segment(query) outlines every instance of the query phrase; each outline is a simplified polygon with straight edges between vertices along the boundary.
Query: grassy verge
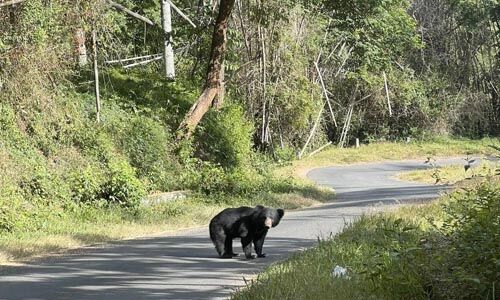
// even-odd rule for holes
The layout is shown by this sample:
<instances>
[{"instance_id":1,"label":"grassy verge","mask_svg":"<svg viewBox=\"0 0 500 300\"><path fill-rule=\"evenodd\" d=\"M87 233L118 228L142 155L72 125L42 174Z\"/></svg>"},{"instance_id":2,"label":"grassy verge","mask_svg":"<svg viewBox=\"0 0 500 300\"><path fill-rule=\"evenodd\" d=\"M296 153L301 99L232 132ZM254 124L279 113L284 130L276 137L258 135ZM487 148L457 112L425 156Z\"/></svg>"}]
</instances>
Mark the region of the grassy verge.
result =
<instances>
[{"instance_id":1,"label":"grassy verge","mask_svg":"<svg viewBox=\"0 0 500 300\"><path fill-rule=\"evenodd\" d=\"M287 176L298 177L307 180L306 175L309 170L313 168L322 166L339 165L389 160L399 160L432 157L443 157L462 156L466 157L468 154L485 155L490 155L495 153L495 149L491 148L490 145L500 146L500 139L496 138L489 138L478 140L439 138L427 141L415 141L407 144L403 143L382 142L363 145L359 148L340 148L332 147L311 157L296 161L277 170L276 173L281 176Z\"/></svg>"},{"instance_id":2,"label":"grassy verge","mask_svg":"<svg viewBox=\"0 0 500 300\"><path fill-rule=\"evenodd\" d=\"M397 178L401 180L416 182L431 184L454 184L463 180L468 180L477 177L484 177L494 175L496 168L493 164L483 162L479 166L466 170L464 169L464 165L453 165L425 170L419 170L404 172L397 175Z\"/></svg>"},{"instance_id":3,"label":"grassy verge","mask_svg":"<svg viewBox=\"0 0 500 300\"><path fill-rule=\"evenodd\" d=\"M498 176L476 186L472 185L438 200L430 205L406 206L391 212L370 216L366 216L346 227L344 231L330 240L321 241L318 246L299 254L284 262L272 265L250 285L233 295L232 299L371 299L495 299L498 295L498 285L500 277L500 196L500 180ZM347 269L347 277L336 277L331 273L337 265Z\"/></svg>"}]
</instances>

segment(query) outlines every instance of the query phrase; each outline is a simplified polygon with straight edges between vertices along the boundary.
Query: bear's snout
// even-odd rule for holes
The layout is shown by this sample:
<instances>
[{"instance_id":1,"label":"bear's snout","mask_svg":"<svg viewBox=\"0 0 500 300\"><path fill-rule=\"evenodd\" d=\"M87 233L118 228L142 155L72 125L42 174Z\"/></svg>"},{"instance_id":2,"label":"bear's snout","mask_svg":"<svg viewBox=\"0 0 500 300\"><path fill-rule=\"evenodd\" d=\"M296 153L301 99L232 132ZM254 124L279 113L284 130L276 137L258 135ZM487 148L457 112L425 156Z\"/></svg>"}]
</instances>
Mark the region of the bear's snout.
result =
<instances>
[{"instance_id":1,"label":"bear's snout","mask_svg":"<svg viewBox=\"0 0 500 300\"><path fill-rule=\"evenodd\" d=\"M264 224L269 230L272 227L273 223L273 219L268 217L268 219L267 217Z\"/></svg>"}]
</instances>

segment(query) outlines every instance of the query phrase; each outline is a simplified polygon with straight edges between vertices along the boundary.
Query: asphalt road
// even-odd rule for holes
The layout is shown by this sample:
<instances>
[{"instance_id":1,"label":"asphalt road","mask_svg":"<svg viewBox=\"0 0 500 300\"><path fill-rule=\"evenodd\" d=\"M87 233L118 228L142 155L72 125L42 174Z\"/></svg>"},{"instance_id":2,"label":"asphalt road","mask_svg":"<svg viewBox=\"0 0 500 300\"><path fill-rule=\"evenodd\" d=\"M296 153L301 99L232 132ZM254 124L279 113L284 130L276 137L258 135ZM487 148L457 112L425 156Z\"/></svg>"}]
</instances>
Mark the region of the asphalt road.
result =
<instances>
[{"instance_id":1,"label":"asphalt road","mask_svg":"<svg viewBox=\"0 0 500 300\"><path fill-rule=\"evenodd\" d=\"M337 192L337 202L294 212L286 212L281 224L270 231L264 245L264 251L268 256L263 259L247 260L240 258L225 260L217 258L215 250L208 236L208 227L180 232L174 236L161 236L118 242L104 246L87 248L80 253L29 264L25 266L3 268L0 274L0 299L18 300L101 299L111 300L170 299L226 299L235 288L245 284L244 278L250 278L272 262L283 259L293 253L314 245L318 237L327 237L340 231L346 224L362 214L388 208L388 205L413 201L423 201L436 197L445 187L423 185L397 181L389 178L401 171L426 168L422 161L404 161L314 169L307 175L319 184L335 188ZM242 253L239 241L235 240L235 251Z\"/></svg>"}]
</instances>

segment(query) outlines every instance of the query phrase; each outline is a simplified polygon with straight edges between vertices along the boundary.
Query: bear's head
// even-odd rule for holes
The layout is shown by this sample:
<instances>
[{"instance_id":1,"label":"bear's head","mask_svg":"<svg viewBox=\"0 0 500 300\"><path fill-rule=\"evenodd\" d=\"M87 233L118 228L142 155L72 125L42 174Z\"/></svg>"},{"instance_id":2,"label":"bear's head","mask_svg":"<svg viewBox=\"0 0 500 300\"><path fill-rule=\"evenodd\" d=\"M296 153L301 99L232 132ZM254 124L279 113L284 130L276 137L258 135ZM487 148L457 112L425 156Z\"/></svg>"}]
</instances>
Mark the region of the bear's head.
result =
<instances>
[{"instance_id":1,"label":"bear's head","mask_svg":"<svg viewBox=\"0 0 500 300\"><path fill-rule=\"evenodd\" d=\"M263 206L259 205L255 207L255 215L254 213L256 224L257 224L266 228L269 229L278 225L281 219L284 215L284 211L283 209L279 209L267 208Z\"/></svg>"}]
</instances>

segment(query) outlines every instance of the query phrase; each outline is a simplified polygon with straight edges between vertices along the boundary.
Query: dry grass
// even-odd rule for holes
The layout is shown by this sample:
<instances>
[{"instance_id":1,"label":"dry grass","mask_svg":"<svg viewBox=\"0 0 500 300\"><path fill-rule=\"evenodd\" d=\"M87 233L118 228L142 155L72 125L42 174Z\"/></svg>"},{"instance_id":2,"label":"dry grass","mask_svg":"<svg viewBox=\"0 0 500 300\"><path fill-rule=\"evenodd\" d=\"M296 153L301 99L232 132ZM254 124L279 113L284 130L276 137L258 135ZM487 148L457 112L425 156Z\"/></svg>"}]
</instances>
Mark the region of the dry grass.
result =
<instances>
[{"instance_id":1,"label":"dry grass","mask_svg":"<svg viewBox=\"0 0 500 300\"><path fill-rule=\"evenodd\" d=\"M493 175L495 171L495 166L488 163L482 163L481 165L470 169L466 171L465 170L463 165L454 165L446 166L436 169L420 170L405 172L399 174L395 177L400 180L423 183L444 185L445 184L454 184L461 181L471 179L475 177L484 177Z\"/></svg>"},{"instance_id":2,"label":"dry grass","mask_svg":"<svg viewBox=\"0 0 500 300\"><path fill-rule=\"evenodd\" d=\"M339 148L333 146L311 157L307 157L301 160L294 161L291 165L282 167L276 170L276 175L287 177L298 177L307 181L307 173L312 169L318 167L373 162L377 161L398 160L425 158L431 156L435 158L441 157L464 156L469 154L484 155L492 155L496 151L488 145L500 145L500 139L496 138L488 139L478 140L452 139L443 139L426 142L399 143L383 142L363 145L359 148Z\"/></svg>"}]
</instances>

